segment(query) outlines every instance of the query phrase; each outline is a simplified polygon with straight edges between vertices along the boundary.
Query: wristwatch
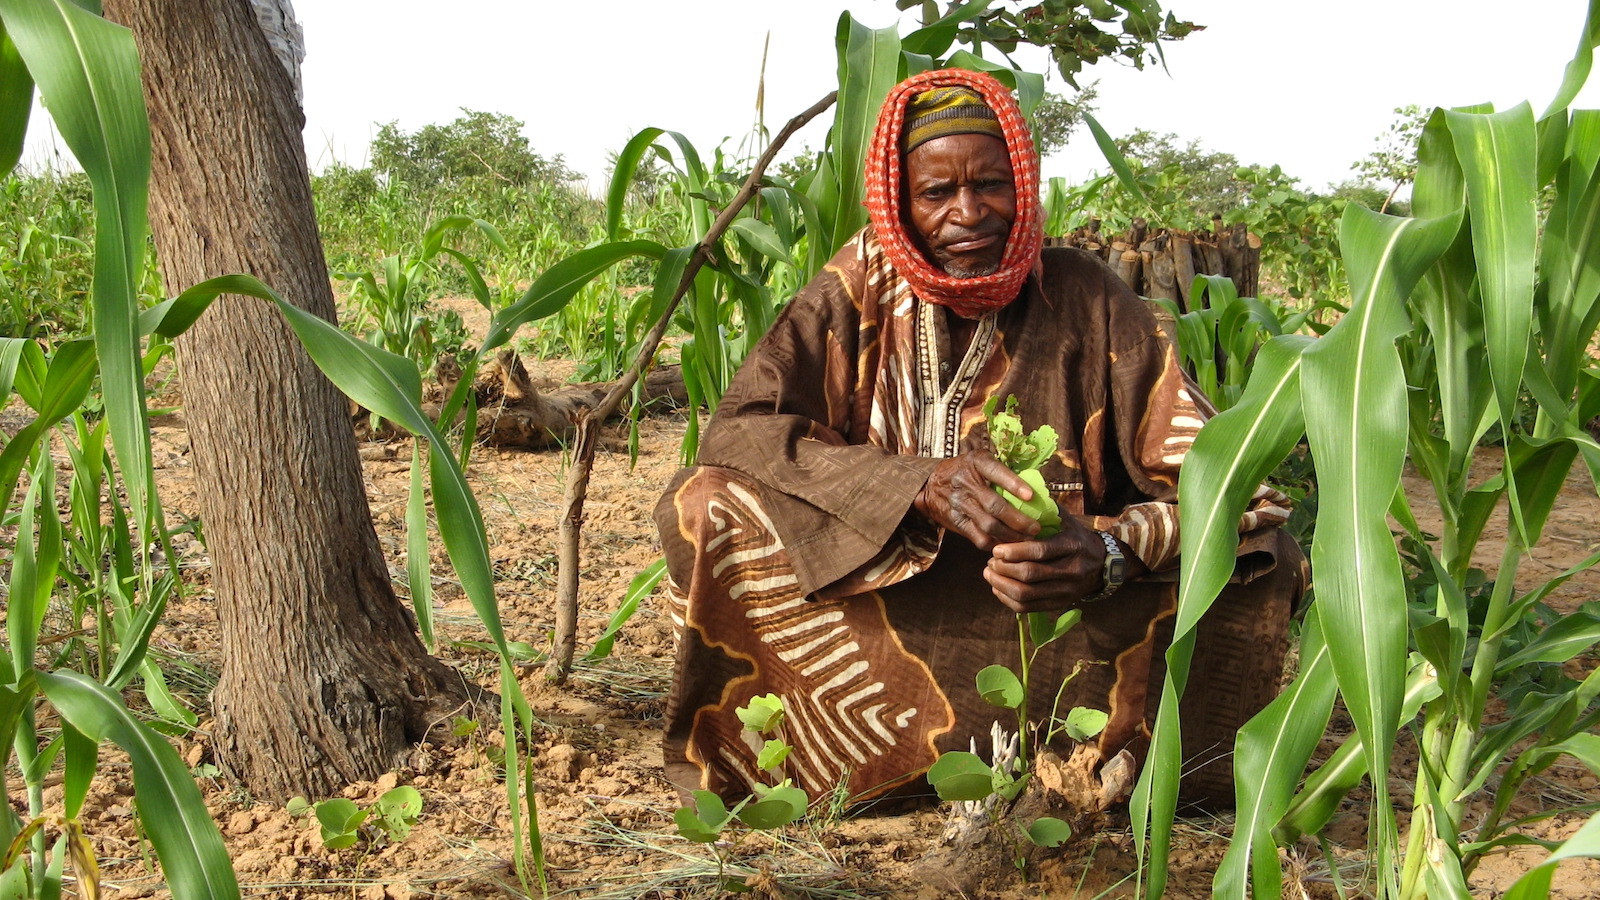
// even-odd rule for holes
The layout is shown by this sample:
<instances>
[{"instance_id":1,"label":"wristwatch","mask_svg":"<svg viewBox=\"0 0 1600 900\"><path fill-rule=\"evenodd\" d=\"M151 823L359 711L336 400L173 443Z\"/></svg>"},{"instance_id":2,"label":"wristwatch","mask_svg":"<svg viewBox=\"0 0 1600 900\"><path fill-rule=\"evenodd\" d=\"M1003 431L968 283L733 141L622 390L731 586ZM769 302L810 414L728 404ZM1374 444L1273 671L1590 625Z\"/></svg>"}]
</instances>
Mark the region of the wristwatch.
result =
<instances>
[{"instance_id":1,"label":"wristwatch","mask_svg":"<svg viewBox=\"0 0 1600 900\"><path fill-rule=\"evenodd\" d=\"M1127 572L1127 561L1116 540L1110 533L1096 530L1095 534L1101 538L1107 548L1103 569L1103 585L1100 591L1083 599L1081 604L1092 604L1104 600L1116 592L1124 582Z\"/></svg>"}]
</instances>

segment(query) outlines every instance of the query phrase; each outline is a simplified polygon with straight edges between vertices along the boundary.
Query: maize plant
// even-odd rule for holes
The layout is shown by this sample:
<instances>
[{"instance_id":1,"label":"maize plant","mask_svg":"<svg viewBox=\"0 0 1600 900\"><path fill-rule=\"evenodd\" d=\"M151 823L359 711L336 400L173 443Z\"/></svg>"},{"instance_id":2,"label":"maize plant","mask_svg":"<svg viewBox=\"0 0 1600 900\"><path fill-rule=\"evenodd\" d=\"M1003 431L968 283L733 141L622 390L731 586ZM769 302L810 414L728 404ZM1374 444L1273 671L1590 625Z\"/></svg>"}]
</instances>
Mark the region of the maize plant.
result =
<instances>
[{"instance_id":1,"label":"maize plant","mask_svg":"<svg viewBox=\"0 0 1600 900\"><path fill-rule=\"evenodd\" d=\"M0 735L9 751L0 773L0 794L15 755L30 818L23 822L8 804L0 814L0 896L59 897L69 856L81 896L97 896L97 866L78 817L95 773L101 743L110 739L131 758L138 809L171 891L178 898L238 898L238 886L218 832L186 767L166 741L129 712L118 693L143 672L151 701L181 721L185 712L172 701L146 656L150 636L174 584L170 571L159 573L149 549L160 544L172 556L154 488L143 380L142 334L182 328L168 307L141 316L137 299L146 257L145 199L149 165L149 136L133 43L128 31L63 0L3 0L0 4L0 161L8 173L19 156L35 84L91 182L97 222L90 299L95 339L59 342L48 352L32 341L11 338L0 344L0 397L21 399L35 417L0 449L0 510L21 493L6 604L6 640L0 652ZM101 379L105 418L92 430L77 418L76 443L65 436L75 471L69 491L74 534L64 536L50 446L54 431L87 403L95 375ZM94 621L94 677L57 666L73 654L73 643L53 657L40 640L51 608ZM64 793L59 813L45 810L43 784L59 763ZM127 504L111 489L104 442L108 430ZM101 531L101 496L111 497L111 530ZM60 724L53 738L44 727Z\"/></svg>"},{"instance_id":2,"label":"maize plant","mask_svg":"<svg viewBox=\"0 0 1600 900\"><path fill-rule=\"evenodd\" d=\"M1589 69L1600 30L1600 3L1590 3L1589 22L1557 97L1540 116L1527 104L1434 111L1423 134L1411 219L1348 207L1339 232L1352 302L1348 313L1322 337L1279 335L1264 344L1242 397L1200 433L1179 483L1183 556L1177 623L1151 752L1133 803L1136 831L1149 839L1145 896L1160 897L1181 761L1176 699L1184 690L1198 620L1232 570L1233 526L1254 488L1304 435L1317 462L1320 504L1311 557L1317 597L1304 625L1299 674L1287 690L1240 732L1235 754L1238 812L1232 843L1214 884L1218 897L1278 897L1281 890L1277 843L1321 830L1344 794L1367 775L1372 791L1368 856L1375 893L1383 897L1465 897L1474 865L1491 849L1523 841L1506 816L1518 789L1565 754L1599 773L1600 672L1575 681L1558 667L1600 642L1600 612L1593 603L1563 615L1542 603L1553 589L1600 560L1600 553L1532 588L1517 588L1519 566L1535 548L1567 472L1580 458L1600 485L1600 447L1584 426L1600 412L1600 373L1588 350L1600 317L1600 112L1568 110ZM1600 818L1595 818L1514 886L1509 897L1545 896L1556 860L1600 854ZM1490 589L1479 592L1471 560L1492 511L1503 506L1509 516L1508 538ZM1444 523L1436 540L1419 529L1399 480L1407 459L1430 483ZM1357 727L1342 749L1301 782L1338 697ZM1474 482L1470 468L1479 445L1492 426L1502 437L1495 474ZM1403 729L1416 738L1422 757L1414 776L1392 771L1393 748ZM1403 774L1415 780L1411 813L1403 834L1388 785ZM1390 519L1399 524L1419 570L1407 576ZM1505 702L1504 717L1485 715L1492 698ZM1469 799L1487 796L1487 812L1471 813Z\"/></svg>"}]
</instances>

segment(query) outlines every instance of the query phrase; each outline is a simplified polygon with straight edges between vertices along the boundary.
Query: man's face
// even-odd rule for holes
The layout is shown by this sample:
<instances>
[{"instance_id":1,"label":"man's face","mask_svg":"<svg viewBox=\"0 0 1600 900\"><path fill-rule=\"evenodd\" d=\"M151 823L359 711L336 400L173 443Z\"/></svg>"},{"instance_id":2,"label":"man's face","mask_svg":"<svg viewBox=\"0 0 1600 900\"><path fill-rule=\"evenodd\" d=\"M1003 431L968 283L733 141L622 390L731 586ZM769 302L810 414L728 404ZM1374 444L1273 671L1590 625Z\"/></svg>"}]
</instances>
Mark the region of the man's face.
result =
<instances>
[{"instance_id":1,"label":"man's face","mask_svg":"<svg viewBox=\"0 0 1600 900\"><path fill-rule=\"evenodd\" d=\"M1015 214L1016 201L1013 174L1004 140L984 134L956 134L930 140L914 148L905 159L908 220L925 256L949 275L959 278L981 277L997 272Z\"/></svg>"}]
</instances>

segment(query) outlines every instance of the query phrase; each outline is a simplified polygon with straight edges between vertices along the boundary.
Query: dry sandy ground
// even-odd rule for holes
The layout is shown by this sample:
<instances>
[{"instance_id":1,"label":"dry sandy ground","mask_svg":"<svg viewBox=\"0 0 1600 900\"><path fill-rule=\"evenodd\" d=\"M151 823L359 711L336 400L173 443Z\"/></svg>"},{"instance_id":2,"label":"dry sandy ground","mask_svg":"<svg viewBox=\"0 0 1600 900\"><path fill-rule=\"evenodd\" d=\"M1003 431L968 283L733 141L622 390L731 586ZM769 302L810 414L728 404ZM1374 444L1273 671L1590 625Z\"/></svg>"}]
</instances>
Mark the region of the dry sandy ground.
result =
<instances>
[{"instance_id":1,"label":"dry sandy ground","mask_svg":"<svg viewBox=\"0 0 1600 900\"><path fill-rule=\"evenodd\" d=\"M678 801L661 777L658 735L671 651L670 624L658 599L643 604L607 660L582 664L567 687L548 686L535 664L525 669L522 684L544 726L534 738L539 803L553 894L618 898L717 896L709 849L677 838L671 818ZM291 817L282 804L251 798L215 776L202 778L209 805L223 831L248 896L390 898L522 896L507 862L512 854L505 795L495 764L499 729L486 726L448 746L422 746L409 766L374 783L352 785L344 794L364 803L394 784L413 784L425 799L420 824L406 840L330 852L322 847L314 820ZM862 814L792 828L779 839L750 835L729 852L743 864L764 872L761 895L773 897L945 897L955 893L916 882L911 868L931 847L944 822L938 809L895 815ZM513 638L542 649L548 640L555 575L555 525L562 488L561 454L478 450L469 471L488 521L504 619ZM669 416L644 420L638 464L631 467L620 437L599 455L585 530L580 653L588 648L622 598L632 576L658 556L648 511L675 468L684 420ZM1134 861L1125 817L1081 838L1029 872L1029 883L1008 872L973 897L1131 896ZM176 742L190 764L210 773L204 688L219 666L202 546L188 541L183 549L194 587L158 631L153 646L173 666L175 682L202 714L201 730ZM129 770L108 759L84 814L113 898L165 897L134 825ZM397 579L404 579L403 518L410 446L370 444L362 455L378 531ZM1592 551L1600 504L1581 473L1571 480L1528 575L1546 578ZM433 560L444 658L492 686L493 658L462 642L484 637L436 545ZM1170 898L1206 898L1230 822L1220 819L1185 820L1178 831ZM158 421L156 451L164 503L173 511L193 513L189 457L181 414ZM1288 853L1288 897L1335 897L1322 853L1310 844ZM1577 766L1563 766L1535 785L1538 802L1571 803L1596 799L1596 780ZM1358 877L1365 824L1357 802L1329 829L1344 878ZM1489 859L1474 876L1475 893L1494 897L1543 852L1533 849ZM1558 875L1557 897L1594 897L1597 869L1581 865ZM1600 575L1576 577L1554 600L1567 609L1595 595ZM1535 828L1540 837L1559 838L1582 820L1566 816ZM535 378L567 373L535 363ZM1414 760L1414 748L1404 742L1398 751Z\"/></svg>"}]
</instances>

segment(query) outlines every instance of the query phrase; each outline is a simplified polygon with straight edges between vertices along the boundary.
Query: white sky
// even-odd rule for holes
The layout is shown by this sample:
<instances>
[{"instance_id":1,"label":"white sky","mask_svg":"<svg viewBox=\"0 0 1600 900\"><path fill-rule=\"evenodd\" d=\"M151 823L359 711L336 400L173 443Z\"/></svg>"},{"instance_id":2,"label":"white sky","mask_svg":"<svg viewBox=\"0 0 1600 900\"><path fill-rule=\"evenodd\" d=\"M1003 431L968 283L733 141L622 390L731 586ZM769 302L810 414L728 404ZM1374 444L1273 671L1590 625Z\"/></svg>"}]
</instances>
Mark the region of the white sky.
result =
<instances>
[{"instance_id":1,"label":"white sky","mask_svg":"<svg viewBox=\"0 0 1600 900\"><path fill-rule=\"evenodd\" d=\"M840 6L809 0L608 0L587 9L545 0L456 0L448 5L414 0L293 0L306 36L305 87L306 145L314 169L335 158L360 165L377 124L396 119L406 130L453 119L463 107L509 114L524 121L536 152L561 155L600 190L607 156L641 128L654 126L684 132L706 154L723 137L735 148L751 127L764 38L771 38L766 74L767 125L773 131L835 86L833 36ZM1101 80L1097 117L1114 136L1143 128L1199 139L1206 149L1232 153L1245 163L1276 163L1314 189L1350 176L1350 164L1368 153L1400 104L1449 105L1489 100L1503 106L1528 98L1539 112L1552 96L1578 39L1587 0L1529 0L1513 5L1475 0L1170 0L1167 8L1208 28L1166 48L1169 73L1104 63L1085 72L1082 81ZM1105 166L1091 139L1080 133L1073 147L1045 161L1045 173L1078 181ZM895 21L894 0L846 0L853 15L873 28ZM1600 106L1599 72L1578 105ZM803 132L800 140L820 145L826 125ZM1054 75L1051 90L1070 90Z\"/></svg>"}]
</instances>

